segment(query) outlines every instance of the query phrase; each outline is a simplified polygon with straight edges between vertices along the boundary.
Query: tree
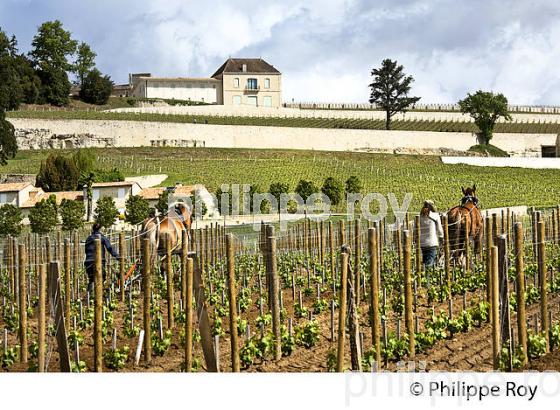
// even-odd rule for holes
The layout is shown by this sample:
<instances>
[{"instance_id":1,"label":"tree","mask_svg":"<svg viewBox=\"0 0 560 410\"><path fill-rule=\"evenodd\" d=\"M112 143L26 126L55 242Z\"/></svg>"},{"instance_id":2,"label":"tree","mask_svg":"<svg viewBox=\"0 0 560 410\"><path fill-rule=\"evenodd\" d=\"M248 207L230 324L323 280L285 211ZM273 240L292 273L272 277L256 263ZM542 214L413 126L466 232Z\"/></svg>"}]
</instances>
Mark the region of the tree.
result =
<instances>
[{"instance_id":1,"label":"tree","mask_svg":"<svg viewBox=\"0 0 560 410\"><path fill-rule=\"evenodd\" d=\"M397 113L402 112L406 112L407 108L420 100L420 97L408 97L411 87L411 83L415 80L410 76L406 76L401 65L397 65L397 62L389 59L384 59L380 68L373 69L371 74L374 78L373 82L368 86L371 88L370 103L375 104L382 108L386 113L386 129L391 130L391 118Z\"/></svg>"},{"instance_id":2,"label":"tree","mask_svg":"<svg viewBox=\"0 0 560 410\"><path fill-rule=\"evenodd\" d=\"M43 23L39 28L33 40L30 55L42 84L41 88L39 101L42 103L50 103L58 106L67 104L69 100L69 96L71 85L68 79L67 72L74 68L67 58L76 52L77 42L71 38L71 33L63 28L61 22L57 20Z\"/></svg>"},{"instance_id":3,"label":"tree","mask_svg":"<svg viewBox=\"0 0 560 410\"><path fill-rule=\"evenodd\" d=\"M158 196L158 200L155 206L156 209L160 215L167 215L169 206L169 191L165 188Z\"/></svg>"},{"instance_id":4,"label":"tree","mask_svg":"<svg viewBox=\"0 0 560 410\"><path fill-rule=\"evenodd\" d=\"M14 205L10 204L5 204L0 207L0 237L11 236L18 236L21 232L22 228L21 224L23 217L20 208Z\"/></svg>"},{"instance_id":5,"label":"tree","mask_svg":"<svg viewBox=\"0 0 560 410\"><path fill-rule=\"evenodd\" d=\"M65 231L75 231L82 228L84 224L84 219L85 209L83 201L63 199L60 206L60 214L62 221L62 229Z\"/></svg>"},{"instance_id":6,"label":"tree","mask_svg":"<svg viewBox=\"0 0 560 410\"><path fill-rule=\"evenodd\" d=\"M60 69L64 71L69 71L73 68L67 58L75 53L77 46L77 42L71 38L71 33L63 28L62 23L58 20L54 21L47 21L40 26L32 42L32 48L30 55L37 67L42 68L46 66Z\"/></svg>"},{"instance_id":7,"label":"tree","mask_svg":"<svg viewBox=\"0 0 560 410\"><path fill-rule=\"evenodd\" d=\"M119 215L119 213L117 209L113 197L103 197L97 201L97 205L95 211L95 219L102 227L106 228L110 227L114 224L115 220Z\"/></svg>"},{"instance_id":8,"label":"tree","mask_svg":"<svg viewBox=\"0 0 560 410\"><path fill-rule=\"evenodd\" d=\"M16 64L17 44L15 37L9 38L4 32L0 30L0 110L4 111L17 109L23 97L23 91L21 87L19 75Z\"/></svg>"},{"instance_id":9,"label":"tree","mask_svg":"<svg viewBox=\"0 0 560 410\"><path fill-rule=\"evenodd\" d=\"M304 180L300 180L297 185L295 189L295 192L302 197L303 200L306 201L313 194L318 192L318 189L314 183L310 181Z\"/></svg>"},{"instance_id":10,"label":"tree","mask_svg":"<svg viewBox=\"0 0 560 410\"><path fill-rule=\"evenodd\" d=\"M41 81L35 70L33 68L32 62L24 55L18 55L15 59L16 68L18 72L22 94L22 102L28 104L34 104L38 102L41 88Z\"/></svg>"},{"instance_id":11,"label":"tree","mask_svg":"<svg viewBox=\"0 0 560 410\"><path fill-rule=\"evenodd\" d=\"M503 118L508 121L512 119L511 115L508 112L508 100L502 93L496 94L489 92L485 92L480 90L473 94L467 94L467 97L459 102L460 109L464 113L468 113L473 119L480 131L479 137L485 145L489 143L493 135L494 127L499 118Z\"/></svg>"},{"instance_id":12,"label":"tree","mask_svg":"<svg viewBox=\"0 0 560 410\"><path fill-rule=\"evenodd\" d=\"M332 177L325 178L325 180L321 189L322 193L328 197L333 205L338 205L341 201L343 197L343 193L344 189L342 183Z\"/></svg>"},{"instance_id":13,"label":"tree","mask_svg":"<svg viewBox=\"0 0 560 410\"><path fill-rule=\"evenodd\" d=\"M288 184L277 182L276 183L272 183L269 188L269 193L276 198L277 201L280 202L280 198L282 194L288 194L289 188Z\"/></svg>"},{"instance_id":14,"label":"tree","mask_svg":"<svg viewBox=\"0 0 560 410\"><path fill-rule=\"evenodd\" d=\"M148 201L142 197L138 195L131 195L126 201L125 221L133 225L137 225L143 221L148 217L150 209Z\"/></svg>"},{"instance_id":15,"label":"tree","mask_svg":"<svg viewBox=\"0 0 560 410\"><path fill-rule=\"evenodd\" d=\"M74 65L74 72L77 77L77 84L83 87L85 77L90 73L95 66L95 59L97 55L93 51L88 44L82 42L77 46L76 59Z\"/></svg>"},{"instance_id":16,"label":"tree","mask_svg":"<svg viewBox=\"0 0 560 410\"><path fill-rule=\"evenodd\" d=\"M48 199L44 199L34 205L29 212L29 219L32 232L40 234L46 234L53 230L58 223L58 211L56 202L56 198L54 195L50 195Z\"/></svg>"},{"instance_id":17,"label":"tree","mask_svg":"<svg viewBox=\"0 0 560 410\"><path fill-rule=\"evenodd\" d=\"M88 73L83 82L80 92L80 97L83 101L91 104L102 105L107 103L111 94L114 84L108 75L104 76L96 69L94 69Z\"/></svg>"},{"instance_id":18,"label":"tree","mask_svg":"<svg viewBox=\"0 0 560 410\"><path fill-rule=\"evenodd\" d=\"M351 176L346 180L345 185L345 192L348 194L357 193L361 193L361 192L363 188L361 182L357 176Z\"/></svg>"},{"instance_id":19,"label":"tree","mask_svg":"<svg viewBox=\"0 0 560 410\"><path fill-rule=\"evenodd\" d=\"M92 149L88 148L83 148L76 151L72 157L73 160L77 168L81 175L89 176L90 172L94 171L95 162L96 160L96 156Z\"/></svg>"},{"instance_id":20,"label":"tree","mask_svg":"<svg viewBox=\"0 0 560 410\"><path fill-rule=\"evenodd\" d=\"M0 165L6 165L8 159L15 157L18 149L17 142L15 135L15 130L13 125L5 119L5 113L0 108Z\"/></svg>"},{"instance_id":21,"label":"tree","mask_svg":"<svg viewBox=\"0 0 560 410\"><path fill-rule=\"evenodd\" d=\"M73 159L57 154L50 154L46 161L41 163L39 172L36 178L36 186L42 188L45 192L68 191L76 190L80 174Z\"/></svg>"}]
</instances>

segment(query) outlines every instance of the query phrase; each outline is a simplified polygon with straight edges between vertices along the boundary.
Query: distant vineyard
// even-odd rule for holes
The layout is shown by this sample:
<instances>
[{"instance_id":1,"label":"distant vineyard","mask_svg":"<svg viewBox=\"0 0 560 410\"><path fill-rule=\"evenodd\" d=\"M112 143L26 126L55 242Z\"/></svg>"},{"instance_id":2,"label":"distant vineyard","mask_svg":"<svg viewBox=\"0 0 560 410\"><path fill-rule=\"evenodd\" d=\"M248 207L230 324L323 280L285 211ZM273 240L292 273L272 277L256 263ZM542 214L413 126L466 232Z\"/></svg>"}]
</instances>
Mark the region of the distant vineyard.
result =
<instances>
[{"instance_id":1,"label":"distant vineyard","mask_svg":"<svg viewBox=\"0 0 560 410\"><path fill-rule=\"evenodd\" d=\"M8 117L15 118L45 119L60 120L70 119L83 120L110 120L185 123L224 125L266 126L307 128L385 130L385 122L381 119L314 118L280 117L261 117L184 115L152 113L126 113L91 111L18 111L8 113ZM414 131L453 132L478 132L478 129L474 123L466 121L416 120L393 120L392 125L393 130ZM546 133L553 134L560 133L560 123L546 122L512 122L497 124L495 131L499 133Z\"/></svg>"}]
</instances>

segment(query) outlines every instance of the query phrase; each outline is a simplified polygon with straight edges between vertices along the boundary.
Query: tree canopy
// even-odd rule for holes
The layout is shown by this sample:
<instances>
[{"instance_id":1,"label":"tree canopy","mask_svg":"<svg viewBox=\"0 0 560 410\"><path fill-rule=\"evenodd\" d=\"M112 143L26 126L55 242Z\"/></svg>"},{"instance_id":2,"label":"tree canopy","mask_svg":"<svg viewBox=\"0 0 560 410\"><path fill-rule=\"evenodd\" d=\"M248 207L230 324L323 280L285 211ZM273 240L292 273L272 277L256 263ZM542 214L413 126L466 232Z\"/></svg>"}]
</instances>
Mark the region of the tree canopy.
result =
<instances>
[{"instance_id":1,"label":"tree canopy","mask_svg":"<svg viewBox=\"0 0 560 410\"><path fill-rule=\"evenodd\" d=\"M108 75L102 76L98 69L93 69L88 73L83 81L80 92L80 97L83 101L91 104L102 105L107 104L113 88L113 83Z\"/></svg>"},{"instance_id":2,"label":"tree canopy","mask_svg":"<svg viewBox=\"0 0 560 410\"><path fill-rule=\"evenodd\" d=\"M400 112L404 113L412 105L419 101L420 97L408 97L410 91L413 78L405 75L403 66L389 59L384 59L381 66L382 67L373 69L371 74L374 78L373 82L368 86L371 88L370 103L375 104L383 109L386 113L386 130L391 129L391 118L396 114Z\"/></svg>"},{"instance_id":3,"label":"tree canopy","mask_svg":"<svg viewBox=\"0 0 560 410\"><path fill-rule=\"evenodd\" d=\"M97 55L91 48L88 44L82 42L77 46L76 58L74 64L74 72L77 78L77 85L83 86L84 81L87 75L94 69L95 65L95 59Z\"/></svg>"},{"instance_id":4,"label":"tree canopy","mask_svg":"<svg viewBox=\"0 0 560 410\"><path fill-rule=\"evenodd\" d=\"M502 93L496 94L492 92L485 92L480 90L473 94L467 94L467 97L458 103L462 112L470 115L473 119L480 131L479 136L484 144L489 144L492 137L495 125L499 118L503 118L508 121L512 119L508 111L508 100Z\"/></svg>"},{"instance_id":5,"label":"tree canopy","mask_svg":"<svg viewBox=\"0 0 560 410\"><path fill-rule=\"evenodd\" d=\"M75 231L82 228L84 224L84 219L85 209L83 201L77 200L73 200L63 199L60 206L60 214L62 221L62 229L65 231Z\"/></svg>"},{"instance_id":6,"label":"tree canopy","mask_svg":"<svg viewBox=\"0 0 560 410\"><path fill-rule=\"evenodd\" d=\"M97 205L95 211L95 219L102 227L106 228L110 227L114 224L115 220L119 215L119 213L117 209L113 197L102 197L97 201Z\"/></svg>"},{"instance_id":7,"label":"tree canopy","mask_svg":"<svg viewBox=\"0 0 560 410\"><path fill-rule=\"evenodd\" d=\"M58 222L58 212L55 195L50 195L48 199L42 199L40 202L36 203L29 213L29 217L32 233L45 234L51 232L56 226Z\"/></svg>"},{"instance_id":8,"label":"tree canopy","mask_svg":"<svg viewBox=\"0 0 560 410\"><path fill-rule=\"evenodd\" d=\"M131 195L126 201L126 205L125 218L126 222L135 225L139 224L143 221L149 216L150 211L149 202L142 197L138 195Z\"/></svg>"},{"instance_id":9,"label":"tree canopy","mask_svg":"<svg viewBox=\"0 0 560 410\"><path fill-rule=\"evenodd\" d=\"M21 233L22 227L21 223L23 218L20 208L14 205L10 204L5 204L0 207L0 237L11 236L17 236Z\"/></svg>"},{"instance_id":10,"label":"tree canopy","mask_svg":"<svg viewBox=\"0 0 560 410\"><path fill-rule=\"evenodd\" d=\"M36 186L42 188L45 192L67 191L71 191L77 188L80 173L73 159L59 154L50 154L46 161L41 163L39 172L36 178Z\"/></svg>"}]
</instances>

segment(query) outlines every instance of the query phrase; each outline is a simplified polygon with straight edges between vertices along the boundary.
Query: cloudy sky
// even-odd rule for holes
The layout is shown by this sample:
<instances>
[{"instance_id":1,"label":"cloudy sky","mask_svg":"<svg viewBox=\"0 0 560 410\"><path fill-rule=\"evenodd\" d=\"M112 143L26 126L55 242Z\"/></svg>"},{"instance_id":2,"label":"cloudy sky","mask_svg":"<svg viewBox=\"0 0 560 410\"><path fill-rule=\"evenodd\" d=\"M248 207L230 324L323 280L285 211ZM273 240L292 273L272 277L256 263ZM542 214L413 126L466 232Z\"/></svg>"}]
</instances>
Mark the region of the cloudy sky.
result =
<instances>
[{"instance_id":1,"label":"cloudy sky","mask_svg":"<svg viewBox=\"0 0 560 410\"><path fill-rule=\"evenodd\" d=\"M371 70L385 58L397 59L415 79L413 94L422 97L423 102L455 102L469 91L486 89L505 93L512 104L560 104L560 0L284 0L280 1L248 0L0 0L0 27L9 34L16 34L22 51L27 51L38 26L46 20L60 19L77 40L88 42L97 53L97 66L119 83L126 82L129 72L147 72L168 76L210 76L227 57L262 57L283 72L284 99L288 101L367 102Z\"/></svg>"}]
</instances>

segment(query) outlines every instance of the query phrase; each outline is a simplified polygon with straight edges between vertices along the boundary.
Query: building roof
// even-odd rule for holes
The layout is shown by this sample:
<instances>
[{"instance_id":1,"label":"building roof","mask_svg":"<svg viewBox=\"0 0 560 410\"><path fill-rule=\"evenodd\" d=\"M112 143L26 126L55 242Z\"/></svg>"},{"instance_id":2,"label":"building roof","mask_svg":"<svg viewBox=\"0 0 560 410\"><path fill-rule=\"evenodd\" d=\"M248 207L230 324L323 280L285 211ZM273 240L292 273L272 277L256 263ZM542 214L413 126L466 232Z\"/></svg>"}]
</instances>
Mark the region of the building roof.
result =
<instances>
[{"instance_id":1,"label":"building roof","mask_svg":"<svg viewBox=\"0 0 560 410\"><path fill-rule=\"evenodd\" d=\"M145 80L151 82L155 81L156 82L162 81L165 82L217 82L220 81L214 78L194 77L139 77L140 80Z\"/></svg>"},{"instance_id":2,"label":"building roof","mask_svg":"<svg viewBox=\"0 0 560 410\"><path fill-rule=\"evenodd\" d=\"M17 183L12 183L0 184L0 192L18 192L24 189L29 186L32 186L33 184L26 182L21 182Z\"/></svg>"},{"instance_id":3,"label":"building roof","mask_svg":"<svg viewBox=\"0 0 560 410\"><path fill-rule=\"evenodd\" d=\"M165 187L154 187L152 188L145 188L140 191L139 195L147 200L157 200L160 194L167 188ZM174 191L175 194L190 195L198 188L195 184L194 186L188 185L176 185Z\"/></svg>"},{"instance_id":4,"label":"building roof","mask_svg":"<svg viewBox=\"0 0 560 410\"><path fill-rule=\"evenodd\" d=\"M270 64L260 58L229 58L212 76L212 78L220 78L224 74L246 73L249 74L281 74L278 70ZM246 71L243 71L243 65L246 65Z\"/></svg>"},{"instance_id":5,"label":"building roof","mask_svg":"<svg viewBox=\"0 0 560 410\"><path fill-rule=\"evenodd\" d=\"M111 182L93 183L92 186L93 188L112 187L131 186L136 184L137 185L138 183L134 181L120 181L118 182Z\"/></svg>"},{"instance_id":6,"label":"building roof","mask_svg":"<svg viewBox=\"0 0 560 410\"><path fill-rule=\"evenodd\" d=\"M37 203L44 199L48 199L51 195L55 195L57 205L60 205L64 199L73 200L83 200L83 193L79 191L71 191L49 192L44 192L40 189L35 196L30 198L24 203L19 207L24 208L28 208L32 207Z\"/></svg>"}]
</instances>

